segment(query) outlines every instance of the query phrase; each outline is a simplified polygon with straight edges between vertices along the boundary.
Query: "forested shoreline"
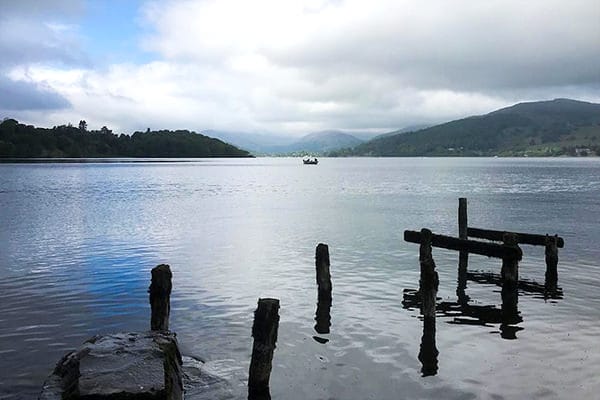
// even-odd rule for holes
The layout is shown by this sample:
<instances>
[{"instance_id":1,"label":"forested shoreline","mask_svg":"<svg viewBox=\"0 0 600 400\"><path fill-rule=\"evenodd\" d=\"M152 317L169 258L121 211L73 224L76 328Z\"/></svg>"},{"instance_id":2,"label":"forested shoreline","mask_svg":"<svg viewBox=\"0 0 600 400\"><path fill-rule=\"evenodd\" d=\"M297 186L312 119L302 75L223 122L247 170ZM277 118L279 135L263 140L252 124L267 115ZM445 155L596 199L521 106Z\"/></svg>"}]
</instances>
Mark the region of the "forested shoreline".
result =
<instances>
[{"instance_id":1,"label":"forested shoreline","mask_svg":"<svg viewBox=\"0 0 600 400\"><path fill-rule=\"evenodd\" d=\"M85 158L108 157L188 158L223 157L252 157L248 152L214 138L186 130L180 130L172 131L168 130L135 132L131 135L123 134L116 134L106 127L96 130L88 130L85 121L81 121L77 127L70 124L57 126L50 128L44 128L22 124L13 119L5 119L0 125L0 158Z\"/></svg>"}]
</instances>

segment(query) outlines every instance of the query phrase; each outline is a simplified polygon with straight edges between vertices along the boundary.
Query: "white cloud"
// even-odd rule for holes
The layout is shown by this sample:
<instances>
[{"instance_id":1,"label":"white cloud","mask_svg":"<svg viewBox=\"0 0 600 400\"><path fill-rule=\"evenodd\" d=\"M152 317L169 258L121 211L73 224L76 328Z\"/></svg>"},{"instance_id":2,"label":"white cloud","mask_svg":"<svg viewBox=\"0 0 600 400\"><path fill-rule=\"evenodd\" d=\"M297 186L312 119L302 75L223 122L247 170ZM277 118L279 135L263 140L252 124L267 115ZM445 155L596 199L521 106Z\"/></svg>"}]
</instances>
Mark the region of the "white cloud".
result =
<instances>
[{"instance_id":1,"label":"white cloud","mask_svg":"<svg viewBox=\"0 0 600 400\"><path fill-rule=\"evenodd\" d=\"M141 41L144 48L157 54L158 60L144 65L120 64L101 70L64 69L30 64L12 69L11 79L48 85L72 103L72 109L26 115L39 121L62 123L85 119L93 126L107 125L128 132L134 129L161 128L212 129L300 134L322 129L391 130L416 123L435 122L489 111L522 100L570 96L600 102L600 25L600 8L595 0L554 1L434 1L384 0L369 2L354 0L338 1L222 0L148 2L141 13L152 32ZM53 35L67 34L71 29L54 29Z\"/></svg>"}]
</instances>

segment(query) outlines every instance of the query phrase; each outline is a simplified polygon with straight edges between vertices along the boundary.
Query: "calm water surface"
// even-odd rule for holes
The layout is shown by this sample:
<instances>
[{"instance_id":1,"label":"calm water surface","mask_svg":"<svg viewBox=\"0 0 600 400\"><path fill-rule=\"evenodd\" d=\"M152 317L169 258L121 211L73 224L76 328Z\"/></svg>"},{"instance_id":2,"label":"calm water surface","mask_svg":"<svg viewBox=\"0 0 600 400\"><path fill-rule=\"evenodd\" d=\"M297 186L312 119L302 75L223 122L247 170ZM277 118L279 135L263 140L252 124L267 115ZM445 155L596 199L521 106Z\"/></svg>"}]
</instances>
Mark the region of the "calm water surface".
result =
<instances>
[{"instance_id":1,"label":"calm water surface","mask_svg":"<svg viewBox=\"0 0 600 400\"><path fill-rule=\"evenodd\" d=\"M600 159L322 159L318 166L303 166L299 159L261 159L199 160L160 163L0 164L0 399L33 399L58 358L96 333L146 329L150 323L147 296L151 267L168 262L175 274L170 327L177 332L185 354L206 360L206 369L224 379L214 380L207 395L197 394L199 387L191 387L191 398L244 399L252 340L250 332L257 297L277 297L281 301L279 338L270 382L273 399L394 399L399 398L450 399L595 398L600 390L600 351L597 346L600 329L600 223ZM403 290L419 287L418 246L403 241L403 230L430 227L434 232L457 235L457 197L468 197L470 226L539 233L559 233L567 244L559 253L559 282L565 298L546 301L539 295L521 292L518 304L522 319L514 340L503 339L498 324L457 324L453 316L439 316L435 343L439 352L437 375L423 377L418 356L424 327L417 310L402 308ZM333 292L330 335L314 332L316 301L314 250L319 241L330 245ZM457 253L434 248L440 279L439 297L444 301L456 301ZM525 256L520 265L520 277L544 283L544 248L523 246ZM501 306L500 287L470 281L466 291L473 305ZM469 260L470 270L499 273L501 261L472 255Z\"/></svg>"}]
</instances>

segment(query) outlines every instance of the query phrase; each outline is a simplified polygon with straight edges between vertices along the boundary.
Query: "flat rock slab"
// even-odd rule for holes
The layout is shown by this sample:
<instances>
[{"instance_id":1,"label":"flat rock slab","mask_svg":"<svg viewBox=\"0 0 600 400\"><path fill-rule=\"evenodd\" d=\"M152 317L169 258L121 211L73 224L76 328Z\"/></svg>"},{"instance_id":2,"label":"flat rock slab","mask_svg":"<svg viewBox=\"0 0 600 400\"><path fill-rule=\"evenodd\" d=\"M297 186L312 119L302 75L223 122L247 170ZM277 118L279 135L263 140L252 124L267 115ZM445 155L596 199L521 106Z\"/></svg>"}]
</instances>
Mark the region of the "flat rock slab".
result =
<instances>
[{"instance_id":1,"label":"flat rock slab","mask_svg":"<svg viewBox=\"0 0 600 400\"><path fill-rule=\"evenodd\" d=\"M68 354L59 361L53 373L45 383L40 399L45 400L71 399L94 400L182 400L182 361L175 334L161 331L149 331L151 332L123 333L92 337L77 350Z\"/></svg>"}]
</instances>

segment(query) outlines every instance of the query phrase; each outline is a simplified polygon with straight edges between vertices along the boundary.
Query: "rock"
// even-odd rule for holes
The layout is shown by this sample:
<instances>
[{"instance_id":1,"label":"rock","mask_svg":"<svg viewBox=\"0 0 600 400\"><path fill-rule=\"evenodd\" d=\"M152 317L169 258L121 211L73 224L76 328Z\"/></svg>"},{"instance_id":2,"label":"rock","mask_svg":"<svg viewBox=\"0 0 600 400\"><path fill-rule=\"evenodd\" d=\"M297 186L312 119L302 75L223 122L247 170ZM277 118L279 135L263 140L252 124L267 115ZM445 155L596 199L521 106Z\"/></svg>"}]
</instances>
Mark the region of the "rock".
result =
<instances>
[{"instance_id":1,"label":"rock","mask_svg":"<svg viewBox=\"0 0 600 400\"><path fill-rule=\"evenodd\" d=\"M152 331L133 333L121 333L94 337L85 342L79 349L64 356L58 363L54 371L45 383L39 399L44 400L86 400L179 400L183 398L182 372L182 360L174 333L162 331Z\"/></svg>"}]
</instances>

